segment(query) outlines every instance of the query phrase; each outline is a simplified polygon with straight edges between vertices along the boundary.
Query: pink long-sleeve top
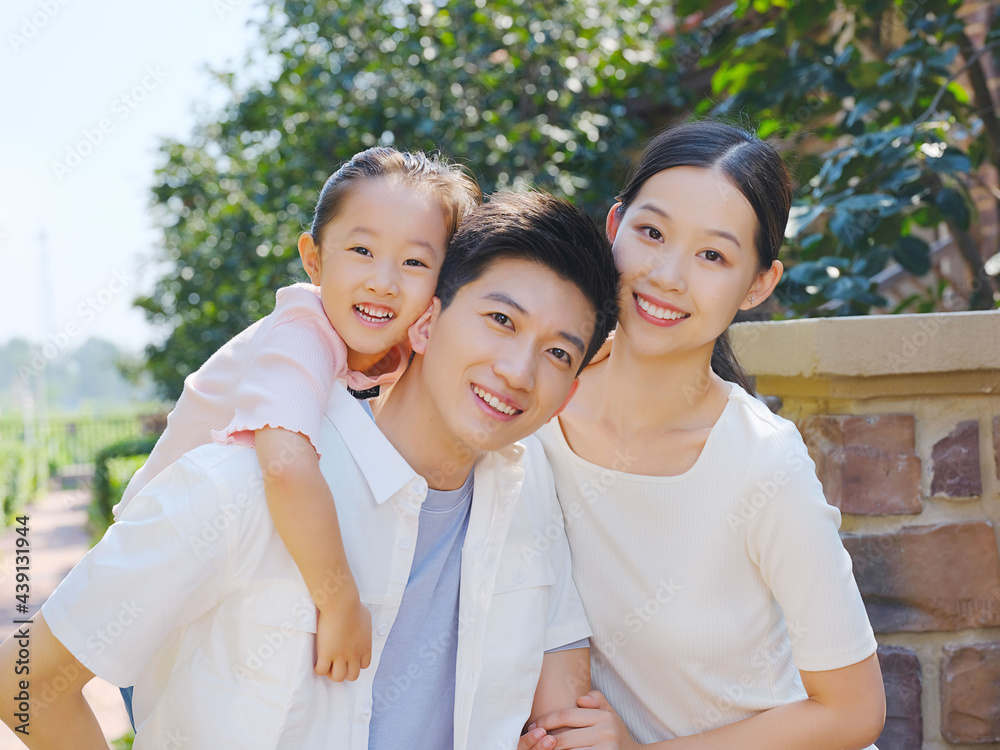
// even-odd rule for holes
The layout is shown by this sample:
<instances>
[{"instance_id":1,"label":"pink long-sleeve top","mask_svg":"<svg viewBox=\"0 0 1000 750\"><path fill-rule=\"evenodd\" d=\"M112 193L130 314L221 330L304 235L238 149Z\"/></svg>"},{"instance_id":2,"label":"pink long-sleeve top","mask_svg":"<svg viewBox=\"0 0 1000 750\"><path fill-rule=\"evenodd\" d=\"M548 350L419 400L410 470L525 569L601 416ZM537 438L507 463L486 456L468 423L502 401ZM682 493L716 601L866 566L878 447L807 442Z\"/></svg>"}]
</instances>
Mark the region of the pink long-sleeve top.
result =
<instances>
[{"instance_id":1,"label":"pink long-sleeve top","mask_svg":"<svg viewBox=\"0 0 1000 750\"><path fill-rule=\"evenodd\" d=\"M213 442L232 443L254 446L254 431L265 427L280 428L305 435L316 449L321 418L335 382L339 380L357 391L396 381L405 368L409 353L408 345L401 343L365 373L347 369L347 347L327 318L316 286L300 283L277 290L275 310L227 342L196 371L185 379L183 392L168 417L166 430L157 442L147 462L132 478L114 512L116 519L134 496L165 468L191 449Z\"/></svg>"}]
</instances>

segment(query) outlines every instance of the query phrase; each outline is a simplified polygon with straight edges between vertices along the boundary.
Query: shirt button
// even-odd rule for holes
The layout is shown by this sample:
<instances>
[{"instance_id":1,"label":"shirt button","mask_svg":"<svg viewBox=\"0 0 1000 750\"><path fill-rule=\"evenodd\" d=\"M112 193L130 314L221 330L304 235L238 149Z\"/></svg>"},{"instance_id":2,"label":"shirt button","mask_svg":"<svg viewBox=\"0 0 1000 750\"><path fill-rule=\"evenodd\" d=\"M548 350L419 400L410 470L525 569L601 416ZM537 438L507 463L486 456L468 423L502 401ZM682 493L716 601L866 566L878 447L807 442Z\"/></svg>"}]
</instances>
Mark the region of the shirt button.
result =
<instances>
[{"instance_id":1,"label":"shirt button","mask_svg":"<svg viewBox=\"0 0 1000 750\"><path fill-rule=\"evenodd\" d=\"M405 537L400 539L398 544L400 548L404 550L408 549L411 545L411 541L409 537Z\"/></svg>"},{"instance_id":2,"label":"shirt button","mask_svg":"<svg viewBox=\"0 0 1000 750\"><path fill-rule=\"evenodd\" d=\"M514 574L514 579L516 583L522 583L526 581L527 575L524 569L517 569Z\"/></svg>"},{"instance_id":3,"label":"shirt button","mask_svg":"<svg viewBox=\"0 0 1000 750\"><path fill-rule=\"evenodd\" d=\"M387 634L389 630L388 624L384 623L379 626L377 631L378 635L383 636Z\"/></svg>"},{"instance_id":4,"label":"shirt button","mask_svg":"<svg viewBox=\"0 0 1000 750\"><path fill-rule=\"evenodd\" d=\"M360 708L360 713L364 716L368 716L371 712L371 705L367 703L363 703Z\"/></svg>"}]
</instances>

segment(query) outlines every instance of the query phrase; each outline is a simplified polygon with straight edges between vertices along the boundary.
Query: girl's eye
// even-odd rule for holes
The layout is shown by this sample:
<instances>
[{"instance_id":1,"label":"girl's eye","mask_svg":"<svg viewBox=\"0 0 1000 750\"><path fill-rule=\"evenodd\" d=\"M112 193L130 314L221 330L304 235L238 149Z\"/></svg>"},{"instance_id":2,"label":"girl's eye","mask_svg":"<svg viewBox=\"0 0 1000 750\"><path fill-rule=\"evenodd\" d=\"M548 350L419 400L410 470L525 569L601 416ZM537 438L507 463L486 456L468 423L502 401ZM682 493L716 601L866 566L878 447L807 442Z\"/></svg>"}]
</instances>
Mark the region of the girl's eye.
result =
<instances>
[{"instance_id":1,"label":"girl's eye","mask_svg":"<svg viewBox=\"0 0 1000 750\"><path fill-rule=\"evenodd\" d=\"M648 225L640 228L650 239L654 240L658 240L662 239L663 235L657 228Z\"/></svg>"},{"instance_id":2,"label":"girl's eye","mask_svg":"<svg viewBox=\"0 0 1000 750\"><path fill-rule=\"evenodd\" d=\"M720 253L714 250L707 250L704 254L705 259L709 261L714 262L722 261L723 259Z\"/></svg>"},{"instance_id":3,"label":"girl's eye","mask_svg":"<svg viewBox=\"0 0 1000 750\"><path fill-rule=\"evenodd\" d=\"M363 255L369 256L371 255L370 251L366 248L362 246L357 246L349 249L353 252Z\"/></svg>"},{"instance_id":4,"label":"girl's eye","mask_svg":"<svg viewBox=\"0 0 1000 750\"><path fill-rule=\"evenodd\" d=\"M510 322L509 317L502 313L491 313L490 316L498 323L503 326L507 326Z\"/></svg>"},{"instance_id":5,"label":"girl's eye","mask_svg":"<svg viewBox=\"0 0 1000 750\"><path fill-rule=\"evenodd\" d=\"M424 267L428 267L423 261L416 259L409 259L403 262L405 266Z\"/></svg>"}]
</instances>

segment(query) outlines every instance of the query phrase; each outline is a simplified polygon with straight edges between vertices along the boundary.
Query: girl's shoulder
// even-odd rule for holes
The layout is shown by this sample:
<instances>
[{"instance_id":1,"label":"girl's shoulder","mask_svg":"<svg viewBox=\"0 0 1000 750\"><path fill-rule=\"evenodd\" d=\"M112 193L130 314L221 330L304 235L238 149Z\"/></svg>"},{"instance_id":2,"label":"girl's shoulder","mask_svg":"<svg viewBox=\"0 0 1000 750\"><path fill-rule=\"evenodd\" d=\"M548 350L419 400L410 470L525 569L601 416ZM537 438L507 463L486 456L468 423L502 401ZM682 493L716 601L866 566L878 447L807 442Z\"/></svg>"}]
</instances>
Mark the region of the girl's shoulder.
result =
<instances>
[{"instance_id":1,"label":"girl's shoulder","mask_svg":"<svg viewBox=\"0 0 1000 750\"><path fill-rule=\"evenodd\" d=\"M272 315L303 314L323 313L323 307L319 287L306 283L296 283L278 289L275 296L276 303Z\"/></svg>"}]
</instances>

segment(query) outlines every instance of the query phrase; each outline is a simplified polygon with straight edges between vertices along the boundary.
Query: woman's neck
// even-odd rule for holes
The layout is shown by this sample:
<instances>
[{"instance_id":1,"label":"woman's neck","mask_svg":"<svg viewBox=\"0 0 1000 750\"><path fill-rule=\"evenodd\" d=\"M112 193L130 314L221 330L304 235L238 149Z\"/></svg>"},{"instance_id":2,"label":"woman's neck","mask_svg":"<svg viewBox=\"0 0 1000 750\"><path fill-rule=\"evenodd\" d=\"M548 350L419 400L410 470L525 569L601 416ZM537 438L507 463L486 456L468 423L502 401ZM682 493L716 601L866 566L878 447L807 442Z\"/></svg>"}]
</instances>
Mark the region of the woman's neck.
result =
<instances>
[{"instance_id":1,"label":"woman's neck","mask_svg":"<svg viewBox=\"0 0 1000 750\"><path fill-rule=\"evenodd\" d=\"M650 428L658 430L676 428L689 429L701 422L706 408L714 415L722 384L711 368L712 344L697 350L656 356L642 355L631 346L623 332L619 328L609 358L596 375L599 382L592 383L590 406L595 410L592 416L607 424L618 426L619 432L640 433Z\"/></svg>"}]
</instances>

